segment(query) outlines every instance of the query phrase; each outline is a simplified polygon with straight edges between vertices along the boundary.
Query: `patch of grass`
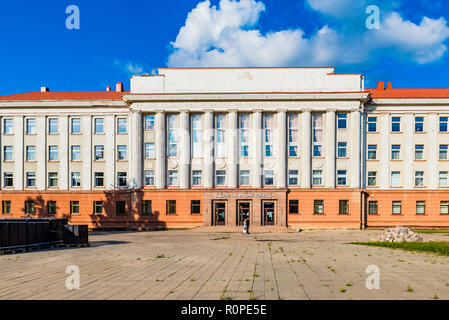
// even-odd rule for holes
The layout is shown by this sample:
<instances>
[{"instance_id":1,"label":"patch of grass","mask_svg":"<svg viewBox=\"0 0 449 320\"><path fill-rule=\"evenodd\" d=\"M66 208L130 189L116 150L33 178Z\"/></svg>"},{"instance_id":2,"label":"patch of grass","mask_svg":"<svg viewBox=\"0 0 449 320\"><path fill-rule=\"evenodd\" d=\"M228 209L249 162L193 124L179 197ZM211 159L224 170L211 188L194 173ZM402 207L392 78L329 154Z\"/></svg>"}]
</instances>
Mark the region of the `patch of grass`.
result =
<instances>
[{"instance_id":1,"label":"patch of grass","mask_svg":"<svg viewBox=\"0 0 449 320\"><path fill-rule=\"evenodd\" d=\"M413 230L413 232L417 233L426 234L449 234L449 230Z\"/></svg>"},{"instance_id":2,"label":"patch of grass","mask_svg":"<svg viewBox=\"0 0 449 320\"><path fill-rule=\"evenodd\" d=\"M340 288L340 292L343 293L347 292L346 291L346 289L342 288Z\"/></svg>"},{"instance_id":3,"label":"patch of grass","mask_svg":"<svg viewBox=\"0 0 449 320\"><path fill-rule=\"evenodd\" d=\"M350 283L349 281L346 285L346 286L351 287L352 285L351 281Z\"/></svg>"},{"instance_id":4,"label":"patch of grass","mask_svg":"<svg viewBox=\"0 0 449 320\"><path fill-rule=\"evenodd\" d=\"M433 299L434 300L439 300L439 298L437 294L435 292Z\"/></svg>"},{"instance_id":5,"label":"patch of grass","mask_svg":"<svg viewBox=\"0 0 449 320\"><path fill-rule=\"evenodd\" d=\"M409 285L407 287L407 292L414 292L413 288Z\"/></svg>"},{"instance_id":6,"label":"patch of grass","mask_svg":"<svg viewBox=\"0 0 449 320\"><path fill-rule=\"evenodd\" d=\"M253 278L254 277L256 278L260 276L257 274L253 274Z\"/></svg>"},{"instance_id":7,"label":"patch of grass","mask_svg":"<svg viewBox=\"0 0 449 320\"><path fill-rule=\"evenodd\" d=\"M197 281L193 278L191 278L190 281L192 282Z\"/></svg>"},{"instance_id":8,"label":"patch of grass","mask_svg":"<svg viewBox=\"0 0 449 320\"><path fill-rule=\"evenodd\" d=\"M351 244L381 247L395 249L400 249L408 251L427 252L434 253L440 255L449 256L449 242L443 241L421 242L386 242L372 241L370 242L351 242Z\"/></svg>"},{"instance_id":9,"label":"patch of grass","mask_svg":"<svg viewBox=\"0 0 449 320\"><path fill-rule=\"evenodd\" d=\"M165 258L167 257L163 254L158 254L156 257L158 259Z\"/></svg>"},{"instance_id":10,"label":"patch of grass","mask_svg":"<svg viewBox=\"0 0 449 320\"><path fill-rule=\"evenodd\" d=\"M222 236L224 237L213 238L209 240L215 240L213 241L218 240L226 240L231 238L228 236Z\"/></svg>"}]
</instances>

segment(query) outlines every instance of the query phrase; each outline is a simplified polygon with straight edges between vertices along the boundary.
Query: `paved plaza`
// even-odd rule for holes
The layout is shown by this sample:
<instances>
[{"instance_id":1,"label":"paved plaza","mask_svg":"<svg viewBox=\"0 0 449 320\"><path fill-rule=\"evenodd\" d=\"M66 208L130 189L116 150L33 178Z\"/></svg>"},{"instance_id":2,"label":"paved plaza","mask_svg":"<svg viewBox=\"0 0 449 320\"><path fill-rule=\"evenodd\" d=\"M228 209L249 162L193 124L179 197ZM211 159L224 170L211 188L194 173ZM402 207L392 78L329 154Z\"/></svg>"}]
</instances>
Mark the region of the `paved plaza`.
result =
<instances>
[{"instance_id":1,"label":"paved plaza","mask_svg":"<svg viewBox=\"0 0 449 320\"><path fill-rule=\"evenodd\" d=\"M86 248L58 249L0 256L0 299L217 299L242 300L317 299L449 299L449 258L432 254L406 252L401 250L353 245L348 242L373 239L380 231L306 231L299 233L269 233L244 235L236 233L205 233L175 230L152 232L97 232L90 235L91 246ZM72 264L80 268L80 289L68 290L66 286L66 268ZM369 265L377 265L380 272L380 289L366 289L366 279L371 275L365 272ZM449 240L445 235L423 235L427 238L438 240Z\"/></svg>"}]
</instances>

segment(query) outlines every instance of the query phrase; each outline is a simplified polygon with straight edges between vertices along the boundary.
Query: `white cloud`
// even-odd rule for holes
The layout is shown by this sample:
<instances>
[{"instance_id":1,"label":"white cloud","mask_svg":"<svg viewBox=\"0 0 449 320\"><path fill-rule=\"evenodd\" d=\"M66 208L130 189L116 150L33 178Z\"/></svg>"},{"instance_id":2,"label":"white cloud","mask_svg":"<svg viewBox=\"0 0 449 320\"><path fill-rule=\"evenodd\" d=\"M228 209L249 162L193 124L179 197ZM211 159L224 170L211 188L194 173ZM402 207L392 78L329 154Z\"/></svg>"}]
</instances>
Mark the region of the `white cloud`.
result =
<instances>
[{"instance_id":1,"label":"white cloud","mask_svg":"<svg viewBox=\"0 0 449 320\"><path fill-rule=\"evenodd\" d=\"M307 0L307 2L312 9L320 12L327 15L337 17L342 17L353 16L356 11L360 12L360 8L366 7L366 0Z\"/></svg>"},{"instance_id":2,"label":"white cloud","mask_svg":"<svg viewBox=\"0 0 449 320\"><path fill-rule=\"evenodd\" d=\"M118 59L114 59L113 65L118 68L124 73L130 75L134 75L143 74L145 69L143 65L137 64L130 61L124 62L123 62Z\"/></svg>"}]
</instances>

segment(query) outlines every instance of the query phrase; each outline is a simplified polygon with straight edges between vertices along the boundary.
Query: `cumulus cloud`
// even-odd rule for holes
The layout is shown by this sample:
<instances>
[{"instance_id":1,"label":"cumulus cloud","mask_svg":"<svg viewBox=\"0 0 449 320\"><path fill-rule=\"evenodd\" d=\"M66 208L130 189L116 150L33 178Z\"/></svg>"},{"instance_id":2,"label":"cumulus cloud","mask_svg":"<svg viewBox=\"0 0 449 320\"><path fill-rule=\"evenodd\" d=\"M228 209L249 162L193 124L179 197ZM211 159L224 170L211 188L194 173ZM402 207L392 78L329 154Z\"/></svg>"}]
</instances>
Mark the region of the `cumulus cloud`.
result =
<instances>
[{"instance_id":1,"label":"cumulus cloud","mask_svg":"<svg viewBox=\"0 0 449 320\"><path fill-rule=\"evenodd\" d=\"M132 75L143 74L145 70L144 66L143 65L131 62L132 61L123 62L118 59L114 59L113 65L118 68L125 74Z\"/></svg>"}]
</instances>

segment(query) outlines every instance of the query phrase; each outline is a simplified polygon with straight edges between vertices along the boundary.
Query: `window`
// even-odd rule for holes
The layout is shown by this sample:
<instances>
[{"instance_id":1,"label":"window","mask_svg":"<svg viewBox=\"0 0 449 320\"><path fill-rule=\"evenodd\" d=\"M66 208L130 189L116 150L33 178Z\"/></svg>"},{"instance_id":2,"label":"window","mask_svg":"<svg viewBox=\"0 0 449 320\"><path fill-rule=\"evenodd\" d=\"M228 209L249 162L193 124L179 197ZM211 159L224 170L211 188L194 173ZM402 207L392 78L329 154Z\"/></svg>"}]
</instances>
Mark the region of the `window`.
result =
<instances>
[{"instance_id":1,"label":"window","mask_svg":"<svg viewBox=\"0 0 449 320\"><path fill-rule=\"evenodd\" d=\"M415 132L423 132L424 130L424 117L415 117Z\"/></svg>"},{"instance_id":2,"label":"window","mask_svg":"<svg viewBox=\"0 0 449 320\"><path fill-rule=\"evenodd\" d=\"M448 187L448 172L446 171L440 171L439 174L439 187Z\"/></svg>"},{"instance_id":3,"label":"window","mask_svg":"<svg viewBox=\"0 0 449 320\"><path fill-rule=\"evenodd\" d=\"M168 186L178 186L178 171L174 170L169 170L168 173Z\"/></svg>"},{"instance_id":4,"label":"window","mask_svg":"<svg viewBox=\"0 0 449 320\"><path fill-rule=\"evenodd\" d=\"M216 130L215 135L216 135L215 139L216 143L216 157L221 158L226 157L226 138L225 134L226 130L226 115L222 114L217 114L215 117L215 122Z\"/></svg>"},{"instance_id":5,"label":"window","mask_svg":"<svg viewBox=\"0 0 449 320\"><path fill-rule=\"evenodd\" d=\"M368 145L368 160L376 160L377 158L377 145Z\"/></svg>"},{"instance_id":6,"label":"window","mask_svg":"<svg viewBox=\"0 0 449 320\"><path fill-rule=\"evenodd\" d=\"M243 157L249 157L249 153L250 133L250 116L247 114L241 114L239 115L240 119L239 123L240 125L240 156Z\"/></svg>"},{"instance_id":7,"label":"window","mask_svg":"<svg viewBox=\"0 0 449 320\"><path fill-rule=\"evenodd\" d=\"M312 184L315 186L321 186L322 184L322 170L313 170L312 180Z\"/></svg>"},{"instance_id":8,"label":"window","mask_svg":"<svg viewBox=\"0 0 449 320\"><path fill-rule=\"evenodd\" d=\"M264 170L264 185L267 186L273 186L274 184L274 170Z\"/></svg>"},{"instance_id":9,"label":"window","mask_svg":"<svg viewBox=\"0 0 449 320\"><path fill-rule=\"evenodd\" d=\"M349 200L339 200L339 214L349 214Z\"/></svg>"},{"instance_id":10,"label":"window","mask_svg":"<svg viewBox=\"0 0 449 320\"><path fill-rule=\"evenodd\" d=\"M103 212L103 201L94 201L93 204L93 213L96 214L102 214Z\"/></svg>"},{"instance_id":11,"label":"window","mask_svg":"<svg viewBox=\"0 0 449 320\"><path fill-rule=\"evenodd\" d=\"M373 171L369 171L368 174L368 187L376 187L377 185L377 172Z\"/></svg>"},{"instance_id":12,"label":"window","mask_svg":"<svg viewBox=\"0 0 449 320\"><path fill-rule=\"evenodd\" d=\"M58 146L49 146L49 161L58 161Z\"/></svg>"},{"instance_id":13,"label":"window","mask_svg":"<svg viewBox=\"0 0 449 320\"><path fill-rule=\"evenodd\" d=\"M36 177L34 172L30 172L26 173L26 187L30 187L32 188L36 186Z\"/></svg>"},{"instance_id":14,"label":"window","mask_svg":"<svg viewBox=\"0 0 449 320\"><path fill-rule=\"evenodd\" d=\"M324 214L324 200L314 200L314 214Z\"/></svg>"},{"instance_id":15,"label":"window","mask_svg":"<svg viewBox=\"0 0 449 320\"><path fill-rule=\"evenodd\" d=\"M288 114L289 146L289 157L298 157L299 155L299 143L298 145L299 123L298 114L294 114L290 113Z\"/></svg>"},{"instance_id":16,"label":"window","mask_svg":"<svg viewBox=\"0 0 449 320\"><path fill-rule=\"evenodd\" d=\"M127 187L127 173L125 172L119 172L118 171L117 176L118 187Z\"/></svg>"},{"instance_id":17,"label":"window","mask_svg":"<svg viewBox=\"0 0 449 320\"><path fill-rule=\"evenodd\" d=\"M192 115L192 150L193 158L201 158L203 157L202 144L202 115Z\"/></svg>"},{"instance_id":18,"label":"window","mask_svg":"<svg viewBox=\"0 0 449 320\"><path fill-rule=\"evenodd\" d=\"M145 158L148 159L155 158L155 147L154 143L145 143Z\"/></svg>"},{"instance_id":19,"label":"window","mask_svg":"<svg viewBox=\"0 0 449 320\"><path fill-rule=\"evenodd\" d=\"M416 201L416 212L417 216L419 214L425 214L426 202L424 201Z\"/></svg>"},{"instance_id":20,"label":"window","mask_svg":"<svg viewBox=\"0 0 449 320\"><path fill-rule=\"evenodd\" d=\"M240 185L243 186L249 186L250 184L250 170L240 170Z\"/></svg>"},{"instance_id":21,"label":"window","mask_svg":"<svg viewBox=\"0 0 449 320\"><path fill-rule=\"evenodd\" d=\"M392 117L392 123L391 121L392 126L391 131L394 132L400 132L401 130L401 118L399 117Z\"/></svg>"},{"instance_id":22,"label":"window","mask_svg":"<svg viewBox=\"0 0 449 320\"><path fill-rule=\"evenodd\" d=\"M193 170L192 173L192 185L195 186L201 186L202 184L202 171L200 170Z\"/></svg>"},{"instance_id":23,"label":"window","mask_svg":"<svg viewBox=\"0 0 449 320\"><path fill-rule=\"evenodd\" d=\"M423 160L424 158L424 145L415 145L415 160Z\"/></svg>"},{"instance_id":24,"label":"window","mask_svg":"<svg viewBox=\"0 0 449 320\"><path fill-rule=\"evenodd\" d=\"M296 186L299 185L299 171L297 170L289 170L288 175L288 184L292 186Z\"/></svg>"},{"instance_id":25,"label":"window","mask_svg":"<svg viewBox=\"0 0 449 320\"><path fill-rule=\"evenodd\" d=\"M338 151L337 154L338 158L346 158L347 156L347 143L345 142L338 142L338 148L337 146Z\"/></svg>"},{"instance_id":26,"label":"window","mask_svg":"<svg viewBox=\"0 0 449 320\"><path fill-rule=\"evenodd\" d=\"M145 130L154 130L155 128L155 118L154 114L147 114L149 115L145 115Z\"/></svg>"},{"instance_id":27,"label":"window","mask_svg":"<svg viewBox=\"0 0 449 320\"><path fill-rule=\"evenodd\" d=\"M400 156L401 146L399 145L392 145L391 148L391 160L400 160Z\"/></svg>"},{"instance_id":28,"label":"window","mask_svg":"<svg viewBox=\"0 0 449 320\"><path fill-rule=\"evenodd\" d=\"M125 215L126 213L126 202L124 201L116 201L116 215Z\"/></svg>"},{"instance_id":29,"label":"window","mask_svg":"<svg viewBox=\"0 0 449 320\"><path fill-rule=\"evenodd\" d=\"M127 119L125 118L118 118L117 121L117 133L120 134L126 134L127 132Z\"/></svg>"},{"instance_id":30,"label":"window","mask_svg":"<svg viewBox=\"0 0 449 320\"><path fill-rule=\"evenodd\" d=\"M80 187L81 185L81 179L80 172L72 172L71 175L71 186L74 187Z\"/></svg>"},{"instance_id":31,"label":"window","mask_svg":"<svg viewBox=\"0 0 449 320\"><path fill-rule=\"evenodd\" d=\"M34 201L30 200L26 200L28 201L25 201L25 214L34 214L35 212L35 210Z\"/></svg>"},{"instance_id":32,"label":"window","mask_svg":"<svg viewBox=\"0 0 449 320\"><path fill-rule=\"evenodd\" d=\"M343 114L337 114L337 128L340 129L346 129L347 127L347 114L345 113L341 113Z\"/></svg>"},{"instance_id":33,"label":"window","mask_svg":"<svg viewBox=\"0 0 449 320\"><path fill-rule=\"evenodd\" d=\"M348 185L347 184L347 171L345 170L338 170L337 173L337 185L342 186Z\"/></svg>"},{"instance_id":34,"label":"window","mask_svg":"<svg viewBox=\"0 0 449 320\"><path fill-rule=\"evenodd\" d=\"M145 173L145 186L154 186L155 182L154 170L146 170Z\"/></svg>"},{"instance_id":35,"label":"window","mask_svg":"<svg viewBox=\"0 0 449 320\"><path fill-rule=\"evenodd\" d=\"M174 114L171 114L167 116L168 130L168 156L171 157L177 157L178 153L177 151L178 143L178 132L177 128L178 116Z\"/></svg>"},{"instance_id":36,"label":"window","mask_svg":"<svg viewBox=\"0 0 449 320\"><path fill-rule=\"evenodd\" d=\"M26 149L26 161L36 161L36 147L34 146L27 146Z\"/></svg>"},{"instance_id":37,"label":"window","mask_svg":"<svg viewBox=\"0 0 449 320\"><path fill-rule=\"evenodd\" d=\"M81 119L79 118L72 118L71 121L71 133L74 134L81 134Z\"/></svg>"},{"instance_id":38,"label":"window","mask_svg":"<svg viewBox=\"0 0 449 320\"><path fill-rule=\"evenodd\" d=\"M440 204L440 214L449 214L449 201L441 201Z\"/></svg>"},{"instance_id":39,"label":"window","mask_svg":"<svg viewBox=\"0 0 449 320\"><path fill-rule=\"evenodd\" d=\"M298 214L299 212L299 200L289 200L289 214Z\"/></svg>"},{"instance_id":40,"label":"window","mask_svg":"<svg viewBox=\"0 0 449 320\"><path fill-rule=\"evenodd\" d=\"M4 187L13 187L13 173L7 172L5 172L4 175Z\"/></svg>"},{"instance_id":41,"label":"window","mask_svg":"<svg viewBox=\"0 0 449 320\"><path fill-rule=\"evenodd\" d=\"M57 134L58 132L58 119L54 118L48 120L49 129L48 130L49 134Z\"/></svg>"},{"instance_id":42,"label":"window","mask_svg":"<svg viewBox=\"0 0 449 320\"><path fill-rule=\"evenodd\" d=\"M36 132L36 123L34 118L29 118L31 119L26 119L26 133L29 134L35 134Z\"/></svg>"},{"instance_id":43,"label":"window","mask_svg":"<svg viewBox=\"0 0 449 320\"><path fill-rule=\"evenodd\" d=\"M71 161L81 161L81 147L79 146L71 146Z\"/></svg>"},{"instance_id":44,"label":"window","mask_svg":"<svg viewBox=\"0 0 449 320\"><path fill-rule=\"evenodd\" d=\"M191 200L191 214L200 214L201 212L201 201L199 200Z\"/></svg>"},{"instance_id":45,"label":"window","mask_svg":"<svg viewBox=\"0 0 449 320\"><path fill-rule=\"evenodd\" d=\"M50 215L55 215L57 212L57 206L56 201L47 201L47 213Z\"/></svg>"},{"instance_id":46,"label":"window","mask_svg":"<svg viewBox=\"0 0 449 320\"><path fill-rule=\"evenodd\" d=\"M152 201L150 200L143 200L142 205L142 214L147 215L151 215L152 213Z\"/></svg>"},{"instance_id":47,"label":"window","mask_svg":"<svg viewBox=\"0 0 449 320\"><path fill-rule=\"evenodd\" d=\"M166 203L166 214L176 214L176 200L167 200Z\"/></svg>"},{"instance_id":48,"label":"window","mask_svg":"<svg viewBox=\"0 0 449 320\"><path fill-rule=\"evenodd\" d=\"M402 201L392 201L392 214L401 214L402 210Z\"/></svg>"},{"instance_id":49,"label":"window","mask_svg":"<svg viewBox=\"0 0 449 320\"><path fill-rule=\"evenodd\" d=\"M415 187L423 187L424 185L424 172L422 171L415 171Z\"/></svg>"},{"instance_id":50,"label":"window","mask_svg":"<svg viewBox=\"0 0 449 320\"><path fill-rule=\"evenodd\" d=\"M265 157L273 157L274 149L274 143L273 145L274 139L273 135L274 129L274 115L272 114L265 114L267 113L263 114L264 132L264 153Z\"/></svg>"},{"instance_id":51,"label":"window","mask_svg":"<svg viewBox=\"0 0 449 320\"><path fill-rule=\"evenodd\" d=\"M439 131L442 132L448 132L448 117L440 117L439 127Z\"/></svg>"},{"instance_id":52,"label":"window","mask_svg":"<svg viewBox=\"0 0 449 320\"><path fill-rule=\"evenodd\" d=\"M5 201L2 201L2 214L11 214L11 201L7 200L3 200Z\"/></svg>"},{"instance_id":53,"label":"window","mask_svg":"<svg viewBox=\"0 0 449 320\"><path fill-rule=\"evenodd\" d=\"M58 173L52 172L51 172L47 175L49 175L49 179L48 186L51 187L58 187Z\"/></svg>"},{"instance_id":54,"label":"window","mask_svg":"<svg viewBox=\"0 0 449 320\"><path fill-rule=\"evenodd\" d=\"M70 201L70 214L75 215L73 214L78 214L80 213L79 208L79 201Z\"/></svg>"},{"instance_id":55,"label":"window","mask_svg":"<svg viewBox=\"0 0 449 320\"><path fill-rule=\"evenodd\" d=\"M315 113L312 115L313 135L313 157L321 157L323 154L323 114L321 113Z\"/></svg>"},{"instance_id":56,"label":"window","mask_svg":"<svg viewBox=\"0 0 449 320\"><path fill-rule=\"evenodd\" d=\"M5 135L8 134L13 134L13 119L4 119L3 123L4 125L4 131L3 131Z\"/></svg>"},{"instance_id":57,"label":"window","mask_svg":"<svg viewBox=\"0 0 449 320\"><path fill-rule=\"evenodd\" d=\"M217 170L216 173L216 185L219 186L225 186L226 184L226 171L224 170Z\"/></svg>"},{"instance_id":58,"label":"window","mask_svg":"<svg viewBox=\"0 0 449 320\"><path fill-rule=\"evenodd\" d=\"M4 161L13 161L13 146L4 146Z\"/></svg>"},{"instance_id":59,"label":"window","mask_svg":"<svg viewBox=\"0 0 449 320\"><path fill-rule=\"evenodd\" d=\"M378 214L378 202L376 201L369 201L368 206L368 213L371 214Z\"/></svg>"},{"instance_id":60,"label":"window","mask_svg":"<svg viewBox=\"0 0 449 320\"><path fill-rule=\"evenodd\" d=\"M94 130L95 134L104 134L104 119L102 118L95 118L94 121Z\"/></svg>"},{"instance_id":61,"label":"window","mask_svg":"<svg viewBox=\"0 0 449 320\"><path fill-rule=\"evenodd\" d=\"M401 185L401 176L399 171L394 171L392 172L391 173L391 187L400 187Z\"/></svg>"},{"instance_id":62,"label":"window","mask_svg":"<svg viewBox=\"0 0 449 320\"><path fill-rule=\"evenodd\" d=\"M448 160L448 145L440 145L439 148L439 160Z\"/></svg>"},{"instance_id":63,"label":"window","mask_svg":"<svg viewBox=\"0 0 449 320\"><path fill-rule=\"evenodd\" d=\"M118 145L120 146L117 146L117 160L119 161L123 161L127 160L127 146L122 145Z\"/></svg>"},{"instance_id":64,"label":"window","mask_svg":"<svg viewBox=\"0 0 449 320\"><path fill-rule=\"evenodd\" d=\"M95 161L100 161L104 160L104 146L102 145L96 145L94 148L94 156Z\"/></svg>"},{"instance_id":65,"label":"window","mask_svg":"<svg viewBox=\"0 0 449 320\"><path fill-rule=\"evenodd\" d=\"M368 117L368 132L377 132L377 117Z\"/></svg>"},{"instance_id":66,"label":"window","mask_svg":"<svg viewBox=\"0 0 449 320\"><path fill-rule=\"evenodd\" d=\"M94 186L97 187L104 187L104 173L102 172L95 172L94 175Z\"/></svg>"}]
</instances>

